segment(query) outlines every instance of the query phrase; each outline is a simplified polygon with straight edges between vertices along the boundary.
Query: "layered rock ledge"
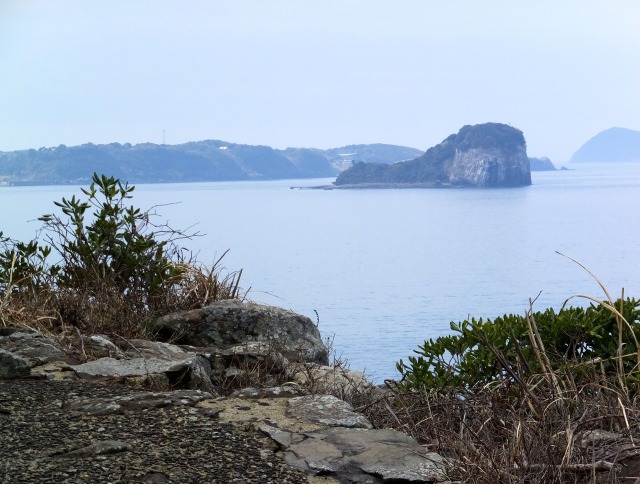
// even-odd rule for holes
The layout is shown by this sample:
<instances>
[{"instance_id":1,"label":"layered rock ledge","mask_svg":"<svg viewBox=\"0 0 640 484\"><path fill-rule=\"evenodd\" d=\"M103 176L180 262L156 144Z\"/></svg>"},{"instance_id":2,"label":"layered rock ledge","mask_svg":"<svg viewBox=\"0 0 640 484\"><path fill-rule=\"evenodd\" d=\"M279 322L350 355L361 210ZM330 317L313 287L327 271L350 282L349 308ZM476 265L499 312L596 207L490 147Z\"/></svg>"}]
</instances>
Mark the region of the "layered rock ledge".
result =
<instances>
[{"instance_id":1,"label":"layered rock ledge","mask_svg":"<svg viewBox=\"0 0 640 484\"><path fill-rule=\"evenodd\" d=\"M328 354L317 329L306 317L270 307L234 301L193 312L170 315L157 321L156 328L163 338L190 341L204 346L115 338L104 335L83 336L71 346L33 331L3 326L0 331L0 482L75 483L116 482L172 483L195 482L260 482L421 483L446 482L444 460L399 431L373 428L370 422L337 396L373 388L361 373L321 364ZM269 382L288 380L284 386L269 387Z\"/></svg>"}]
</instances>

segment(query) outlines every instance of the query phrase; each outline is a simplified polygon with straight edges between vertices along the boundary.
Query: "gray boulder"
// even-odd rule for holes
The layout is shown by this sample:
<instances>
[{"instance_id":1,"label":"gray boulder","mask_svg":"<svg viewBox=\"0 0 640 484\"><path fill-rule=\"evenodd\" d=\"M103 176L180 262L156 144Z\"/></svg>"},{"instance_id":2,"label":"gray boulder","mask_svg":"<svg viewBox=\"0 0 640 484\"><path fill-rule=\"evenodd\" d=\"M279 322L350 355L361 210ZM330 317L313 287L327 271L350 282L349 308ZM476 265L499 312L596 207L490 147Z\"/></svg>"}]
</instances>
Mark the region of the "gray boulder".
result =
<instances>
[{"instance_id":1,"label":"gray boulder","mask_svg":"<svg viewBox=\"0 0 640 484\"><path fill-rule=\"evenodd\" d=\"M28 360L18 355L16 355L6 350L0 349L0 379L4 379L19 378L29 376L31 369Z\"/></svg>"},{"instance_id":2,"label":"gray boulder","mask_svg":"<svg viewBox=\"0 0 640 484\"><path fill-rule=\"evenodd\" d=\"M328 365L328 351L322 340L318 329L309 318L280 308L235 300L224 300L202 309L169 314L156 320L154 328L159 340L168 341L200 347L215 347L223 349L253 341L267 342L274 347L290 361L310 362L324 365Z\"/></svg>"},{"instance_id":3,"label":"gray boulder","mask_svg":"<svg viewBox=\"0 0 640 484\"><path fill-rule=\"evenodd\" d=\"M178 388L199 389L211 392L215 391L211 382L211 364L208 358L196 352L195 348L181 347L171 344L137 339L125 340L119 340L117 346L102 335L100 345L113 349L109 350L116 352L120 358L105 357L70 367L79 377L85 379L113 378L126 380L130 383L157 388L169 387Z\"/></svg>"},{"instance_id":4,"label":"gray boulder","mask_svg":"<svg viewBox=\"0 0 640 484\"><path fill-rule=\"evenodd\" d=\"M3 334L0 337L0 348L25 359L31 368L53 361L59 361L76 362L62 347L58 342L50 338L44 337L41 333L36 331L22 330L15 328L4 328Z\"/></svg>"},{"instance_id":5,"label":"gray boulder","mask_svg":"<svg viewBox=\"0 0 640 484\"><path fill-rule=\"evenodd\" d=\"M193 347L176 345L163 342L152 341L140 339L117 340L117 346L123 353L123 357L128 358L142 357L149 358L159 358L169 360L179 360L191 357L197 353L197 349Z\"/></svg>"}]
</instances>

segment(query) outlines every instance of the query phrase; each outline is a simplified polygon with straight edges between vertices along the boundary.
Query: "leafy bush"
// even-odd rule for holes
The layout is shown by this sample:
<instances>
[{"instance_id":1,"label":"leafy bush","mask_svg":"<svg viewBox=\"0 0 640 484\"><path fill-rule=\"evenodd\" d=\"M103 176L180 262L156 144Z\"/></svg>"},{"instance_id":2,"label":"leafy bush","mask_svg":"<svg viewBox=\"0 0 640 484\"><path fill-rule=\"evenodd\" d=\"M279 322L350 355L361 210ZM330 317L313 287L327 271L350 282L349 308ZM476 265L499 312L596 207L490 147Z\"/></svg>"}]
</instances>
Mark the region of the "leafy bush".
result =
<instances>
[{"instance_id":1,"label":"leafy bush","mask_svg":"<svg viewBox=\"0 0 640 484\"><path fill-rule=\"evenodd\" d=\"M221 277L218 268L219 260L208 269L199 264L178 242L196 235L173 229L167 225L154 223L155 212L139 210L126 204L135 188L112 177L94 175L89 189L82 189L85 199L73 197L55 203L62 213L44 215L38 219L44 224L40 233L42 239L25 242L14 241L0 233L0 296L3 322L7 320L7 313L12 310L14 320L18 314L37 313L39 320L74 326L92 331L110 331L129 336L144 336L148 328L147 322L158 315L175 310L198 307L219 299L238 297L239 273ZM48 263L53 254L58 258L54 263Z\"/></svg>"},{"instance_id":2,"label":"leafy bush","mask_svg":"<svg viewBox=\"0 0 640 484\"><path fill-rule=\"evenodd\" d=\"M407 390L425 391L454 387L467 389L498 381L523 385L531 376L553 372L571 372L574 379L580 379L581 375L594 369L606 377L624 375L624 383L636 385L640 380L638 371L640 328L640 302L634 299L619 300L613 305L608 303L592 304L588 308L576 307L564 308L557 313L552 309L528 314L524 316L508 315L491 320L473 319L450 325L455 334L428 340L415 351L419 356L410 356L407 363L401 360L396 366L403 376L401 386ZM612 307L618 308L618 314L611 311Z\"/></svg>"},{"instance_id":3,"label":"leafy bush","mask_svg":"<svg viewBox=\"0 0 640 484\"><path fill-rule=\"evenodd\" d=\"M113 178L95 176L89 190L81 189L88 198L83 202L74 196L69 200L63 198L61 202L54 202L61 210L66 219L51 214L42 216L39 220L43 221L49 244L62 259L61 267L56 267L57 283L60 288L79 289L94 294L106 283L135 307L153 306L158 295L166 291L167 287L179 281L183 275L184 269L170 259L166 251L171 238L177 233L170 231L169 240L160 240L158 232L149 232L150 222L148 212L143 213L140 209L124 205L125 200L130 198L134 189ZM86 211L92 207L96 208L90 224L86 224Z\"/></svg>"},{"instance_id":4,"label":"leafy bush","mask_svg":"<svg viewBox=\"0 0 640 484\"><path fill-rule=\"evenodd\" d=\"M584 295L593 302L589 307L567 307L557 311L528 312L525 316L507 315L491 320L473 319L450 324L454 334L426 341L407 362L400 361L397 367L404 377L399 383L389 383L390 391L386 405L372 406L374 425L406 429L422 443L429 446L449 460L451 480L474 483L499 482L521 483L540 482L596 482L620 484L637 475L632 463L637 456L635 443L640 436L639 370L640 366L640 300L622 298L614 302L599 280L607 298L604 302Z\"/></svg>"}]
</instances>

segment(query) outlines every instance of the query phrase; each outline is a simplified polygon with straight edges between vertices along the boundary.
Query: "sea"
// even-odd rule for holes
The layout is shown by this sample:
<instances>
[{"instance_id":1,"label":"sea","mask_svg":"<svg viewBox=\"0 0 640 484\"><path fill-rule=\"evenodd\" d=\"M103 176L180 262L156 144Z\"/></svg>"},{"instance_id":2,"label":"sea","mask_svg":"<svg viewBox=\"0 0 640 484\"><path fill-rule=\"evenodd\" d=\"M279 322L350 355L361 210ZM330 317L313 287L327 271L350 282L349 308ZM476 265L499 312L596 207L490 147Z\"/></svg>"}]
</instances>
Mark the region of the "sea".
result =
<instances>
[{"instance_id":1,"label":"sea","mask_svg":"<svg viewBox=\"0 0 640 484\"><path fill-rule=\"evenodd\" d=\"M640 298L640 163L568 164L569 170L532 173L532 187L501 189L389 189L337 190L307 189L332 183L334 179L325 179L137 185L131 204L144 209L151 208L172 226L201 233L184 244L204 263L211 264L228 250L221 263L228 272L242 270L241 286L250 300L286 308L310 317L333 346L334 356L377 382L400 377L395 364L413 353L426 340L451 333L450 323L473 317L492 318L506 314L524 314L532 304L534 310L590 303L583 296L605 298L597 277L614 299L622 295ZM52 201L81 193L77 186L0 187L0 230L15 239L32 239L40 227L37 216L57 210Z\"/></svg>"}]
</instances>

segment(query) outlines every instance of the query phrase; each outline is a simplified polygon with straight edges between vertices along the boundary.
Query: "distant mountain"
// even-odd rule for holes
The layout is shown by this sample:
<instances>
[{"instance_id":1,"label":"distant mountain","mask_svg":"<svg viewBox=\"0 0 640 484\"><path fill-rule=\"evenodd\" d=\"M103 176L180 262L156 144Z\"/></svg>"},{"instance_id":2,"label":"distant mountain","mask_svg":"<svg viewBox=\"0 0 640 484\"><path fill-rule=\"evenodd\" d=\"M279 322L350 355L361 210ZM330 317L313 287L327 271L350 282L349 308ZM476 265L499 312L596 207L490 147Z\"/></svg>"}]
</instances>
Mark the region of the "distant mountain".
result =
<instances>
[{"instance_id":1,"label":"distant mountain","mask_svg":"<svg viewBox=\"0 0 640 484\"><path fill-rule=\"evenodd\" d=\"M103 145L88 144L70 147L63 145L53 148L43 148L0 153L0 185L13 185L80 184L88 182L94 172L106 174L134 183L287 179L329 177L337 175L343 168L340 164L350 157L341 154L355 153L363 161L383 160L390 162L406 159L408 153L422 153L418 150L399 146L375 144L371 145L356 145L328 150L309 148L288 148L284 150L277 150L270 147L239 144L216 140L208 140L175 145L161 145L146 143L134 145L114 143Z\"/></svg>"},{"instance_id":2,"label":"distant mountain","mask_svg":"<svg viewBox=\"0 0 640 484\"><path fill-rule=\"evenodd\" d=\"M556 169L554 165L548 157L529 157L530 167L531 171L555 171Z\"/></svg>"},{"instance_id":3,"label":"distant mountain","mask_svg":"<svg viewBox=\"0 0 640 484\"><path fill-rule=\"evenodd\" d=\"M508 187L531 185L530 163L527 157L525 140L522 132L508 125L497 123L486 123L478 125L462 127L458 133L450 135L441 143L429 149L421 156L411 160L388 165L377 163L356 163L350 168L339 175L335 183L337 187L367 188L412 186L439 187L451 186Z\"/></svg>"},{"instance_id":4,"label":"distant mountain","mask_svg":"<svg viewBox=\"0 0 640 484\"><path fill-rule=\"evenodd\" d=\"M605 130L595 136L585 143L571 158L570 162L605 162L610 161L614 162L633 161L640 161L640 131L635 131L624 128L616 128L618 127Z\"/></svg>"}]
</instances>

